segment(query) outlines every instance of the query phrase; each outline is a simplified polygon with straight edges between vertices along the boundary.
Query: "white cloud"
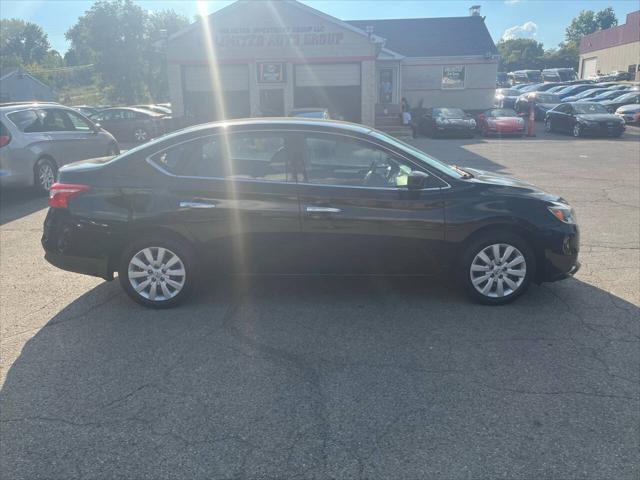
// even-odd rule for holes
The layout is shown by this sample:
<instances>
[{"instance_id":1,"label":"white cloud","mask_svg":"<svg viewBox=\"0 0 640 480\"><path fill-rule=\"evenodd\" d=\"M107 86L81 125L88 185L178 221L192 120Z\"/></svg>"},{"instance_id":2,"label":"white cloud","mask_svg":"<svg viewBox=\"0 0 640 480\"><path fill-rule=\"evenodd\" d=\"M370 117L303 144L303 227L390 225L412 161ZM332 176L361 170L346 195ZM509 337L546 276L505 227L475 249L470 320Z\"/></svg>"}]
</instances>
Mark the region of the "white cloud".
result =
<instances>
[{"instance_id":1,"label":"white cloud","mask_svg":"<svg viewBox=\"0 0 640 480\"><path fill-rule=\"evenodd\" d=\"M516 25L505 30L502 37L502 40L508 40L518 38L531 38L536 36L538 27L533 21L528 21L521 25Z\"/></svg>"},{"instance_id":2,"label":"white cloud","mask_svg":"<svg viewBox=\"0 0 640 480\"><path fill-rule=\"evenodd\" d=\"M511 5L516 4L521 2L523 0L504 0L504 3L508 5Z\"/></svg>"}]
</instances>

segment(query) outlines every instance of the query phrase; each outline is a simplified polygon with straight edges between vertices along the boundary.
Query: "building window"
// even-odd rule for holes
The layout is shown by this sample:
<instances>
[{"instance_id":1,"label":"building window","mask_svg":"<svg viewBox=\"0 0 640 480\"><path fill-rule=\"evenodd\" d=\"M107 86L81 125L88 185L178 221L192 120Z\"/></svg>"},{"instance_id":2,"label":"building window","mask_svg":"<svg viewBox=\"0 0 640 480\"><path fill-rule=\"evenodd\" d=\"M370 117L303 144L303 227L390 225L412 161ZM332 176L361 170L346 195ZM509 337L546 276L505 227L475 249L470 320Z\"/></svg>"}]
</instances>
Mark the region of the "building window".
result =
<instances>
[{"instance_id":1,"label":"building window","mask_svg":"<svg viewBox=\"0 0 640 480\"><path fill-rule=\"evenodd\" d=\"M443 89L465 89L465 66L457 66L447 66L443 67L443 71L441 87Z\"/></svg>"},{"instance_id":2,"label":"building window","mask_svg":"<svg viewBox=\"0 0 640 480\"><path fill-rule=\"evenodd\" d=\"M285 63L258 63L258 83L282 83L286 81L285 72Z\"/></svg>"}]
</instances>

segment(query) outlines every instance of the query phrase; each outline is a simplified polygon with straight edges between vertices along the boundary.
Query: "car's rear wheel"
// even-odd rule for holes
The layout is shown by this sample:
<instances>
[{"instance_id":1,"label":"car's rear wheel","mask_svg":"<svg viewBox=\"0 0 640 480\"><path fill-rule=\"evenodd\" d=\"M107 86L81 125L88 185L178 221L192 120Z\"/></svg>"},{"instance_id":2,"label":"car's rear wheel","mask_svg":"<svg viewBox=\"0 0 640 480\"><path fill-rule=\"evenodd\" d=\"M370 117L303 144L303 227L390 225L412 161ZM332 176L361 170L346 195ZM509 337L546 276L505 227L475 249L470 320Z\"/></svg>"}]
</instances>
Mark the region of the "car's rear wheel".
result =
<instances>
[{"instance_id":1,"label":"car's rear wheel","mask_svg":"<svg viewBox=\"0 0 640 480\"><path fill-rule=\"evenodd\" d=\"M118 274L121 285L127 294L136 302L151 308L168 308L176 306L187 298L191 292L195 276L193 256L191 248L183 242L172 239L151 238L139 240L133 243L127 248L122 257Z\"/></svg>"},{"instance_id":2,"label":"car's rear wheel","mask_svg":"<svg viewBox=\"0 0 640 480\"><path fill-rule=\"evenodd\" d=\"M517 298L526 291L535 272L535 257L531 249L525 241L517 235L505 232L485 235L470 244L464 253L460 274L469 293L478 302L489 305L501 305L509 303Z\"/></svg>"},{"instance_id":3,"label":"car's rear wheel","mask_svg":"<svg viewBox=\"0 0 640 480\"><path fill-rule=\"evenodd\" d=\"M150 136L148 132L145 128L139 127L135 129L133 133L133 137L135 141L141 143L145 142L149 140Z\"/></svg>"},{"instance_id":4,"label":"car's rear wheel","mask_svg":"<svg viewBox=\"0 0 640 480\"><path fill-rule=\"evenodd\" d=\"M41 158L34 167L34 185L37 191L43 195L48 194L50 188L55 183L57 170L57 166L53 160L49 158Z\"/></svg>"},{"instance_id":5,"label":"car's rear wheel","mask_svg":"<svg viewBox=\"0 0 640 480\"><path fill-rule=\"evenodd\" d=\"M579 123L577 123L574 125L573 132L573 136L577 138L582 136L582 129Z\"/></svg>"}]
</instances>

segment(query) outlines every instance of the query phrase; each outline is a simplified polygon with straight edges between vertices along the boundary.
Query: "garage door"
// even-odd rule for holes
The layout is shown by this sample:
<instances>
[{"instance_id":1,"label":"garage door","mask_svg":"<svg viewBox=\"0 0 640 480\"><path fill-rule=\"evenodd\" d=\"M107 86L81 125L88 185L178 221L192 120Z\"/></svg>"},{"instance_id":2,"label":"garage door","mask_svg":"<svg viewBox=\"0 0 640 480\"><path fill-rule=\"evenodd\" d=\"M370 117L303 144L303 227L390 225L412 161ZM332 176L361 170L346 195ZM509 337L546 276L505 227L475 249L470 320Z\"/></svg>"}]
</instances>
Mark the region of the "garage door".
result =
<instances>
[{"instance_id":1,"label":"garage door","mask_svg":"<svg viewBox=\"0 0 640 480\"><path fill-rule=\"evenodd\" d=\"M198 66L185 66L183 71L185 112L198 123L226 118L241 118L250 116L249 92L249 72L248 65L221 65L216 72L211 72L208 67ZM222 105L223 111L219 111L218 105Z\"/></svg>"},{"instance_id":2,"label":"garage door","mask_svg":"<svg viewBox=\"0 0 640 480\"><path fill-rule=\"evenodd\" d=\"M360 123L361 115L361 72L359 63L343 63L341 64L304 64L295 66L295 75L294 106L298 108L317 107L328 108L332 117Z\"/></svg>"},{"instance_id":3,"label":"garage door","mask_svg":"<svg viewBox=\"0 0 640 480\"><path fill-rule=\"evenodd\" d=\"M583 60L582 69L582 78L585 79L596 75L597 71L597 57L588 58Z\"/></svg>"}]
</instances>

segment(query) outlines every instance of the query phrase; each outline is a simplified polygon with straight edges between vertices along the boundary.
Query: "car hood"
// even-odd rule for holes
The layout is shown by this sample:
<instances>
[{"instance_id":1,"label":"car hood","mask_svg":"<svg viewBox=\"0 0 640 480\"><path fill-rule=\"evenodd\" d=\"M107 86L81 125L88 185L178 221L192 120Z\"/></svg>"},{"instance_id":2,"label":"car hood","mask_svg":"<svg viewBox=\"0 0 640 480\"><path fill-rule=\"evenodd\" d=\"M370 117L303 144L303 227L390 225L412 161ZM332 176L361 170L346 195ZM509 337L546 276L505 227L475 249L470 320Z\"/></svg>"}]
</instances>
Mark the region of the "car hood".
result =
<instances>
[{"instance_id":1,"label":"car hood","mask_svg":"<svg viewBox=\"0 0 640 480\"><path fill-rule=\"evenodd\" d=\"M587 121L606 121L619 120L615 115L611 114L577 114L576 118Z\"/></svg>"},{"instance_id":2,"label":"car hood","mask_svg":"<svg viewBox=\"0 0 640 480\"><path fill-rule=\"evenodd\" d=\"M640 105L636 104L629 104L631 105L626 105L619 107L618 112L623 113L632 113L640 111Z\"/></svg>"},{"instance_id":3,"label":"car hood","mask_svg":"<svg viewBox=\"0 0 640 480\"><path fill-rule=\"evenodd\" d=\"M536 186L519 179L471 168L465 168L465 170L473 174L474 178L471 180L475 182L497 187L502 187L508 191L504 193L510 193L533 197L548 201L561 201L562 199L558 196L547 192Z\"/></svg>"}]
</instances>

